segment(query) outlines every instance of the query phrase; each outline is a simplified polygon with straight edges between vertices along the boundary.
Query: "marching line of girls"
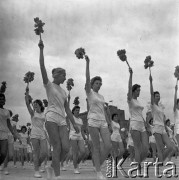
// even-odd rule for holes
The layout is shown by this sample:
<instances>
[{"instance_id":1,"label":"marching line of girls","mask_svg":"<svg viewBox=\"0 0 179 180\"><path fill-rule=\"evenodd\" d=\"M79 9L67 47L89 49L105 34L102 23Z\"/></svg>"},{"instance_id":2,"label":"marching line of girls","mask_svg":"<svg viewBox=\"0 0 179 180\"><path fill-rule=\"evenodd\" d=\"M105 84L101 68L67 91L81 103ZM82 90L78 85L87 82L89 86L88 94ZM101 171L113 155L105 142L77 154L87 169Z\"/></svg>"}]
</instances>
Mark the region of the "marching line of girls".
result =
<instances>
[{"instance_id":1,"label":"marching line of girls","mask_svg":"<svg viewBox=\"0 0 179 180\"><path fill-rule=\"evenodd\" d=\"M86 68L86 80L85 89L87 98L88 106L87 125L84 125L82 120L79 118L80 106L75 106L71 112L65 90L60 87L66 79L66 71L62 68L54 68L52 71L53 82L49 81L45 66L43 53L44 45L41 39L39 43L40 53L39 62L44 86L48 100L48 106L45 113L42 101L37 99L32 103L29 98L29 88L26 89L26 93L25 100L27 108L31 117L32 125L31 136L30 136L33 149L33 158L35 171L34 176L38 178L42 177L38 170L41 164L47 157L47 137L53 147L52 158L52 165L46 167L47 173L47 179L60 179L60 161L63 167L63 163L68 156L69 159L69 151L70 147L72 156L75 174L79 174L79 164L85 155L85 147L84 140L91 147L93 164L95 168L97 179L106 179L102 173L101 168L104 162L111 152L114 159L116 158L125 160L130 154L131 161L135 160L138 164L139 171L141 171L141 163L147 158L149 151L149 146L151 145L154 161L157 156L162 163L168 156L169 160L173 154L178 150L177 146L179 143L179 101L177 95L178 86L175 87L174 104L174 117L175 121L174 136L172 136L172 130L166 127L167 122L163 111L159 105L160 97L160 93L153 90L153 80L151 75L149 75L151 102L151 112L148 113L145 121L142 113L144 108L137 99L140 95L141 86L137 84L133 84L133 70L129 67L129 76L127 100L129 108L130 118L129 135L127 145L129 153L126 156L126 151L120 135L121 130L118 115L117 113L111 114L103 96L99 92L102 85L102 79L100 76L90 77L90 58L85 54ZM4 162L7 154L8 144L8 128L14 136L20 140L22 144L20 150L21 156L26 156L27 152L27 139L25 129L18 135L13 130L9 120L10 116L9 111L4 109L5 97L1 92L0 97L0 116L1 120L0 127L0 154L1 158L0 165ZM147 127L150 127L151 135L149 135ZM22 166L25 164L22 157ZM176 141L171 140L176 136ZM53 170L55 174L53 178ZM69 120L69 127L67 126Z\"/></svg>"}]
</instances>

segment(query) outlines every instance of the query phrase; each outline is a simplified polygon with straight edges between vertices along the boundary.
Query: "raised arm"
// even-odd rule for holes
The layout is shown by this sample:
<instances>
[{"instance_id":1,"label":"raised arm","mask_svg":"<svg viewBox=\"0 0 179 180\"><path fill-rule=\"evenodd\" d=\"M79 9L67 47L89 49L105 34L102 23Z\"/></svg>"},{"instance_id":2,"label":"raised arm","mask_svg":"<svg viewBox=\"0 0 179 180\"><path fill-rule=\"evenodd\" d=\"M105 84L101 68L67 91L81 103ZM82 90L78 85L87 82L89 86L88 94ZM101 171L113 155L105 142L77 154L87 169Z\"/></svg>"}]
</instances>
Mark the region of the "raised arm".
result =
<instances>
[{"instance_id":1,"label":"raised arm","mask_svg":"<svg viewBox=\"0 0 179 180\"><path fill-rule=\"evenodd\" d=\"M20 136L17 132L16 128L13 128L10 122L10 121L9 117L7 120L7 124L8 128L14 137L20 140Z\"/></svg>"},{"instance_id":2,"label":"raised arm","mask_svg":"<svg viewBox=\"0 0 179 180\"><path fill-rule=\"evenodd\" d=\"M70 109L70 101L71 97L69 93L68 95L67 102Z\"/></svg>"},{"instance_id":3,"label":"raised arm","mask_svg":"<svg viewBox=\"0 0 179 180\"><path fill-rule=\"evenodd\" d=\"M128 101L131 101L132 97L132 78L133 72L131 68L129 68L129 73L130 73L128 85Z\"/></svg>"},{"instance_id":4,"label":"raised arm","mask_svg":"<svg viewBox=\"0 0 179 180\"><path fill-rule=\"evenodd\" d=\"M48 82L48 78L45 66L44 61L44 54L43 53L44 45L42 40L40 40L38 45L40 49L40 55L39 60L41 72L43 81L43 84L47 84Z\"/></svg>"},{"instance_id":5,"label":"raised arm","mask_svg":"<svg viewBox=\"0 0 179 180\"><path fill-rule=\"evenodd\" d=\"M67 115L67 119L68 117L71 122L76 132L79 133L79 131L78 126L77 126L73 117L73 115L68 105L67 99L64 104L65 110Z\"/></svg>"},{"instance_id":6,"label":"raised arm","mask_svg":"<svg viewBox=\"0 0 179 180\"><path fill-rule=\"evenodd\" d=\"M153 85L152 81L153 81L151 74L150 74L149 78L150 82L150 87L151 101L152 106L154 103L154 98Z\"/></svg>"},{"instance_id":7,"label":"raised arm","mask_svg":"<svg viewBox=\"0 0 179 180\"><path fill-rule=\"evenodd\" d=\"M175 112L176 111L177 101L177 95L178 85L176 85L175 88L174 100L174 104L173 111Z\"/></svg>"},{"instance_id":8,"label":"raised arm","mask_svg":"<svg viewBox=\"0 0 179 180\"><path fill-rule=\"evenodd\" d=\"M30 99L29 93L29 89L27 88L26 87L25 99L26 105L30 115L31 115L32 118L34 116L34 112L31 106L29 101Z\"/></svg>"},{"instance_id":9,"label":"raised arm","mask_svg":"<svg viewBox=\"0 0 179 180\"><path fill-rule=\"evenodd\" d=\"M88 57L88 56L85 55L86 65L86 86L85 87L86 93L90 93L91 89L90 78L89 61L90 63L90 61Z\"/></svg>"}]
</instances>

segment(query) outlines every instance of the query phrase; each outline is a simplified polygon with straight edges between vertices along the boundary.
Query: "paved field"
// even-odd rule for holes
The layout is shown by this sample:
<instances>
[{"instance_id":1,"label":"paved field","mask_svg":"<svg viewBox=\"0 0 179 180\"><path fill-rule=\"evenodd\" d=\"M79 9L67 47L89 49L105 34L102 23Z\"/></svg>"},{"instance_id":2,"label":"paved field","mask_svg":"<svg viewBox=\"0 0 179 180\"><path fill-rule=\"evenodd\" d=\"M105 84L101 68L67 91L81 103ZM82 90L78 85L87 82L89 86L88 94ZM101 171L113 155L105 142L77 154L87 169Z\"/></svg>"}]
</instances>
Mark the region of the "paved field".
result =
<instances>
[{"instance_id":1,"label":"paved field","mask_svg":"<svg viewBox=\"0 0 179 180\"><path fill-rule=\"evenodd\" d=\"M33 166L29 165L30 164L25 164L25 169L21 169L23 168L19 165L21 164L17 164L17 168L14 168L14 167L11 161L9 164L9 175L4 175L3 171L0 172L0 179L3 180L34 180L38 178L34 178L33 175L34 171L33 170ZM95 173L91 161L86 161L87 165L81 164L81 168L80 170L81 174L77 175L73 173L73 166L71 163L67 168L66 166L67 171L62 171L61 174L62 179L87 179L91 180L96 179ZM110 179L142 179L149 179L147 180L160 179L155 176L155 171L154 166L150 167L149 168L149 177L147 178L138 178L140 177L132 178L125 178L119 171L118 169L117 173L118 177L116 178L107 178ZM125 173L128 173L129 169L131 169L131 167L129 165L129 161L128 161L123 165ZM168 168L169 168L173 167L170 165L168 166L160 167L159 169L159 173L162 174L162 172ZM103 175L106 176L106 173L107 169L106 164L104 164L102 170ZM162 175L162 179L170 179L175 180L179 179L179 177L175 177L167 178L163 176ZM41 173L43 177L39 179L44 180L46 179L46 173ZM173 171L174 174L178 174L179 176L179 168L178 166L176 172ZM172 160L176 163L177 163L175 159ZM172 174L172 170L168 173ZM142 168L142 171L144 171L144 168ZM135 176L136 172L136 170L134 173Z\"/></svg>"}]
</instances>

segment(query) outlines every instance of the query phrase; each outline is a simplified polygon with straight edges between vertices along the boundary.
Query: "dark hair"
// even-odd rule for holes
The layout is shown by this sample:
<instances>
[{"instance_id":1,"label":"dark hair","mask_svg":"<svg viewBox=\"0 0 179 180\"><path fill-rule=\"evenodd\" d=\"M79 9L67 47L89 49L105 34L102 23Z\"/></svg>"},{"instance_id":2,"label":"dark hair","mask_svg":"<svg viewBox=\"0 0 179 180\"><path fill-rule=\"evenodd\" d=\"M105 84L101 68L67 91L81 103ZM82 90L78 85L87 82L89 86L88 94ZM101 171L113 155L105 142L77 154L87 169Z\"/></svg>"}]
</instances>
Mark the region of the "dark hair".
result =
<instances>
[{"instance_id":1,"label":"dark hair","mask_svg":"<svg viewBox=\"0 0 179 180\"><path fill-rule=\"evenodd\" d=\"M153 121L153 119L152 117L149 121L150 126L151 125L151 121Z\"/></svg>"},{"instance_id":2,"label":"dark hair","mask_svg":"<svg viewBox=\"0 0 179 180\"><path fill-rule=\"evenodd\" d=\"M8 110L10 114L10 116L11 118L13 114L11 110Z\"/></svg>"},{"instance_id":3,"label":"dark hair","mask_svg":"<svg viewBox=\"0 0 179 180\"><path fill-rule=\"evenodd\" d=\"M92 87L94 83L94 82L98 80L102 82L102 78L100 76L96 76L92 78L90 83L91 85L91 89Z\"/></svg>"},{"instance_id":4,"label":"dark hair","mask_svg":"<svg viewBox=\"0 0 179 180\"><path fill-rule=\"evenodd\" d=\"M155 98L155 95L158 94L160 95L161 94L157 91L156 90L153 94Z\"/></svg>"},{"instance_id":5,"label":"dark hair","mask_svg":"<svg viewBox=\"0 0 179 180\"><path fill-rule=\"evenodd\" d=\"M6 99L4 94L2 93L0 93L0 97L3 97L5 101L5 99Z\"/></svg>"},{"instance_id":6,"label":"dark hair","mask_svg":"<svg viewBox=\"0 0 179 180\"><path fill-rule=\"evenodd\" d=\"M177 105L179 103L179 99L177 99Z\"/></svg>"},{"instance_id":7,"label":"dark hair","mask_svg":"<svg viewBox=\"0 0 179 180\"><path fill-rule=\"evenodd\" d=\"M135 83L132 87L132 92L133 92L142 86L139 86L141 85L136 84Z\"/></svg>"},{"instance_id":8,"label":"dark hair","mask_svg":"<svg viewBox=\"0 0 179 180\"><path fill-rule=\"evenodd\" d=\"M169 121L170 123L170 119L167 119L165 122L166 125Z\"/></svg>"},{"instance_id":9,"label":"dark hair","mask_svg":"<svg viewBox=\"0 0 179 180\"><path fill-rule=\"evenodd\" d=\"M72 110L72 114L74 114L74 112L76 109L80 109L80 107L78 106L74 106Z\"/></svg>"},{"instance_id":10,"label":"dark hair","mask_svg":"<svg viewBox=\"0 0 179 180\"><path fill-rule=\"evenodd\" d=\"M115 116L119 114L115 113L113 114L112 115L112 121L114 117Z\"/></svg>"},{"instance_id":11,"label":"dark hair","mask_svg":"<svg viewBox=\"0 0 179 180\"><path fill-rule=\"evenodd\" d=\"M26 126L22 126L21 129L22 132L22 129L25 129L25 133L27 131L27 127Z\"/></svg>"},{"instance_id":12,"label":"dark hair","mask_svg":"<svg viewBox=\"0 0 179 180\"><path fill-rule=\"evenodd\" d=\"M44 108L45 109L41 100L37 99L32 103L37 103L40 107L41 108L41 112L44 112Z\"/></svg>"}]
</instances>

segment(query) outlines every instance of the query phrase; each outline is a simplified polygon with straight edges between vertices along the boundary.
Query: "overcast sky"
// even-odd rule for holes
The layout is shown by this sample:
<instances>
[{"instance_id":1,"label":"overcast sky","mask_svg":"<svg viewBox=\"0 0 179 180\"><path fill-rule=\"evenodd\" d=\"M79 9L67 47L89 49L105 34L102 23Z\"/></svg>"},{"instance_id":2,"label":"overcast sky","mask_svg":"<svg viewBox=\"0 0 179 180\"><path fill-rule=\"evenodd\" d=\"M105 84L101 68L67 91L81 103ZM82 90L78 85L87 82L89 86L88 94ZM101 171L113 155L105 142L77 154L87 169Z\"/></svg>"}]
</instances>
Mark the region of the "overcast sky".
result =
<instances>
[{"instance_id":1,"label":"overcast sky","mask_svg":"<svg viewBox=\"0 0 179 180\"><path fill-rule=\"evenodd\" d=\"M73 78L75 85L71 91L72 101L76 96L80 96L80 104L82 112L86 110L86 105L84 88L85 80L85 60L79 60L75 57L74 52L77 48L81 47L85 48L86 52L90 59L90 69L91 77L98 75L102 77L103 83L100 92L104 97L107 103L113 99L113 104L119 108L125 110L125 116L127 120L129 116L127 101L128 82L129 74L127 64L119 60L116 54L117 50L122 49L126 49L128 59L129 63L133 69L133 83L137 83L141 85L141 92L139 100L145 108L144 113L145 114L150 97L149 86L149 71L144 69L144 60L146 56L151 55L154 62L154 66L152 70L154 89L160 91L162 104L165 106L165 113L168 118L173 119L173 115L172 111L173 105L174 88L176 81L173 74L176 65L179 65L179 43L178 39L179 31L179 2L176 0L92 0L10 0L0 0L0 81L7 81L7 87L6 96L7 98L6 107L12 110L14 114L18 113L20 116L20 120L19 124L25 124L30 121L30 117L25 106L24 97L24 93L26 85L22 80L26 72L31 71L35 72L35 79L30 85L30 93L34 99L38 98L45 99L46 95L42 82L39 65L39 50L38 46L39 38L34 32L34 18L39 17L45 24L42 36L45 46L44 50L45 62L49 79L52 80L51 74L51 70L56 67L66 68L67 78ZM66 91L66 81L62 86Z\"/></svg>"}]
</instances>

